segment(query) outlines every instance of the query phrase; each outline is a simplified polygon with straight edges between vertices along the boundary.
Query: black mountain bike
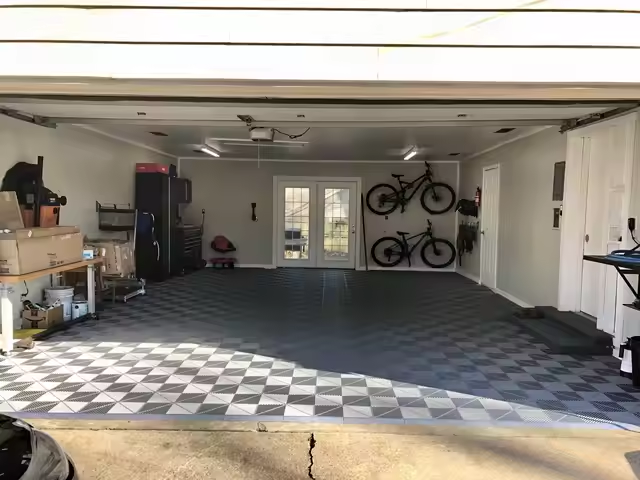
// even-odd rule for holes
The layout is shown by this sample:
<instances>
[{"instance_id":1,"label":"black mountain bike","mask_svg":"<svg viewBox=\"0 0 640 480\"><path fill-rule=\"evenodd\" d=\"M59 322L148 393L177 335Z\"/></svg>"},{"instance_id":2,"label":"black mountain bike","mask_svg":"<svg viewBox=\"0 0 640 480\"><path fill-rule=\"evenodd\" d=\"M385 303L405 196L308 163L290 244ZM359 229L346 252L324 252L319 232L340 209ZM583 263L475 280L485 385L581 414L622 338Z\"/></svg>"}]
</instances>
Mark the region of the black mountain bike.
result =
<instances>
[{"instance_id":1,"label":"black mountain bike","mask_svg":"<svg viewBox=\"0 0 640 480\"><path fill-rule=\"evenodd\" d=\"M382 237L374 243L371 249L371 255L375 263L383 267L393 267L397 265L406 258L411 267L411 256L413 252L425 237L429 239L423 244L420 254L422 259L425 264L433 268L444 268L452 264L456 257L456 253L454 245L447 240L433 237L433 231L432 222L428 219L428 226L426 231L406 238L409 233L400 231L396 233L402 238L400 239L393 237ZM414 243L410 246L408 241L416 238L421 237Z\"/></svg>"},{"instance_id":2,"label":"black mountain bike","mask_svg":"<svg viewBox=\"0 0 640 480\"><path fill-rule=\"evenodd\" d=\"M371 188L367 194L366 201L368 208L374 213L380 215L387 215L395 211L400 205L402 214L406 206L420 189L421 185L426 184L420 198L422 206L426 211L432 214L441 214L450 210L455 205L456 197L454 189L447 184L440 182L433 182L433 173L430 165L425 161L426 170L425 174L410 182L400 179L405 175L393 174L391 175L398 180L400 191L388 184L378 184Z\"/></svg>"}]
</instances>

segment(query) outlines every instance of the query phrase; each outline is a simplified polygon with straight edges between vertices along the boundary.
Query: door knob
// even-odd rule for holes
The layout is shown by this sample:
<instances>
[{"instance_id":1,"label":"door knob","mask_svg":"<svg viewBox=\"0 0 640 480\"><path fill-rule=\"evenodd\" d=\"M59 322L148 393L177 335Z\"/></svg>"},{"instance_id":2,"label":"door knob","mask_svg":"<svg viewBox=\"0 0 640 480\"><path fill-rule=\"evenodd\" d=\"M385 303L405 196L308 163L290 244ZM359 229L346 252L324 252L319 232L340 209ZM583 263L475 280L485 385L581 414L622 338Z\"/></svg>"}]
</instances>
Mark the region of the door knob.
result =
<instances>
[{"instance_id":1,"label":"door knob","mask_svg":"<svg viewBox=\"0 0 640 480\"><path fill-rule=\"evenodd\" d=\"M588 234L586 234L585 237L585 242L586 242L588 243L590 238Z\"/></svg>"},{"instance_id":2,"label":"door knob","mask_svg":"<svg viewBox=\"0 0 640 480\"><path fill-rule=\"evenodd\" d=\"M480 232L483 236L485 233L485 231L483 230Z\"/></svg>"}]
</instances>

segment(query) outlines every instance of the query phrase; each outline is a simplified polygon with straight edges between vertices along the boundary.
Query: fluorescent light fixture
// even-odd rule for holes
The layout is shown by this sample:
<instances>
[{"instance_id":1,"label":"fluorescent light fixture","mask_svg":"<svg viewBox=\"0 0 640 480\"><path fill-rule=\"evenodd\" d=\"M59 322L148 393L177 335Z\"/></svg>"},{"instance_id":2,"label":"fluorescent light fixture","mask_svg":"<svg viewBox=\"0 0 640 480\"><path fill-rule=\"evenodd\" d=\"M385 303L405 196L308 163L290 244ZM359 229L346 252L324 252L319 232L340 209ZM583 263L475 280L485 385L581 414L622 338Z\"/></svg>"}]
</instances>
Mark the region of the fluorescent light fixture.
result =
<instances>
[{"instance_id":1,"label":"fluorescent light fixture","mask_svg":"<svg viewBox=\"0 0 640 480\"><path fill-rule=\"evenodd\" d=\"M404 161L409 160L414 157L418 153L416 148L412 148L404 157Z\"/></svg>"},{"instance_id":2,"label":"fluorescent light fixture","mask_svg":"<svg viewBox=\"0 0 640 480\"><path fill-rule=\"evenodd\" d=\"M212 156L216 157L220 157L220 154L207 146L203 146L199 149L203 152Z\"/></svg>"}]
</instances>

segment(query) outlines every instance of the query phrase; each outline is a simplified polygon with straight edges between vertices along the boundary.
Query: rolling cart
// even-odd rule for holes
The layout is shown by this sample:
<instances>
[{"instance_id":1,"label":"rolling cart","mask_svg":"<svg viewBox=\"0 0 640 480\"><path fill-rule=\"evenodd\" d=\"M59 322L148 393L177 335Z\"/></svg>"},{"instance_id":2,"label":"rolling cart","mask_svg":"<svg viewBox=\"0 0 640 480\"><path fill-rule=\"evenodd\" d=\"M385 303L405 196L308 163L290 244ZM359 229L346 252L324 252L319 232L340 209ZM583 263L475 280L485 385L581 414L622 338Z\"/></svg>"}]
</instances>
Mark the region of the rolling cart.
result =
<instances>
[{"instance_id":1,"label":"rolling cart","mask_svg":"<svg viewBox=\"0 0 640 480\"><path fill-rule=\"evenodd\" d=\"M137 209L132 209L129 204L125 206L114 204L101 204L96 201L96 210L98 214L99 222L99 229L102 231L117 232L125 232L127 236L127 243L131 245L131 251L133 258L129 259L133 265L132 272L129 276L125 277L113 275L103 275L106 292L105 298L110 298L113 302L118 301L125 303L132 298L137 296L146 294L145 285L145 280L137 278L135 266L135 250L137 231L138 217L138 213Z\"/></svg>"}]
</instances>

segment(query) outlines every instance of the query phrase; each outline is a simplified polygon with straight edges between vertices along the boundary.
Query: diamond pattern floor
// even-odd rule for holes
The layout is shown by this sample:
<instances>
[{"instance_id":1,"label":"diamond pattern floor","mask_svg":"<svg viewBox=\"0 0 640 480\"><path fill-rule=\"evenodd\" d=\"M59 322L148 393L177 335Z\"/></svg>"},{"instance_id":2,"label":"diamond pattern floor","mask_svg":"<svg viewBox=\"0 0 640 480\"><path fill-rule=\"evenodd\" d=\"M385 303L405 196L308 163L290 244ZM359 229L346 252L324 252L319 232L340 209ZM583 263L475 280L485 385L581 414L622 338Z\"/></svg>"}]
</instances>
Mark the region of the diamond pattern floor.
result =
<instances>
[{"instance_id":1,"label":"diamond pattern floor","mask_svg":"<svg viewBox=\"0 0 640 480\"><path fill-rule=\"evenodd\" d=\"M581 357L546 354L540 344L508 320L514 304L456 274L298 270L207 270L149 287L149 296L107 309L98 321L88 322L40 343L33 349L0 360L0 411L27 416L123 416L130 418L176 415L231 418L337 422L412 423L450 422L504 424L585 424L609 427L619 424L640 425L640 392L618 375L618 362L613 357Z\"/></svg>"}]
</instances>

